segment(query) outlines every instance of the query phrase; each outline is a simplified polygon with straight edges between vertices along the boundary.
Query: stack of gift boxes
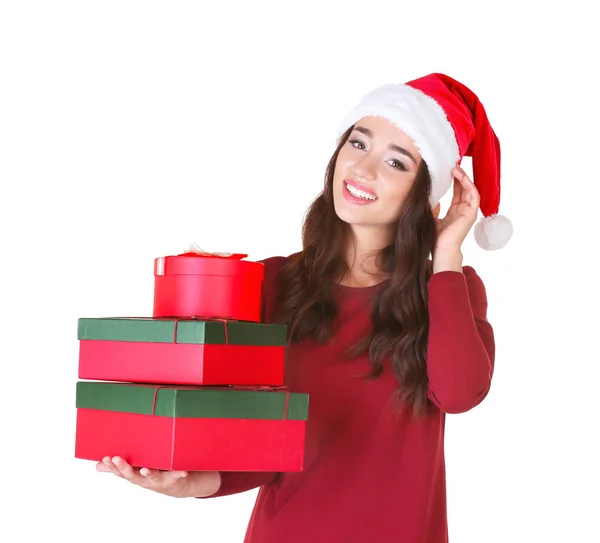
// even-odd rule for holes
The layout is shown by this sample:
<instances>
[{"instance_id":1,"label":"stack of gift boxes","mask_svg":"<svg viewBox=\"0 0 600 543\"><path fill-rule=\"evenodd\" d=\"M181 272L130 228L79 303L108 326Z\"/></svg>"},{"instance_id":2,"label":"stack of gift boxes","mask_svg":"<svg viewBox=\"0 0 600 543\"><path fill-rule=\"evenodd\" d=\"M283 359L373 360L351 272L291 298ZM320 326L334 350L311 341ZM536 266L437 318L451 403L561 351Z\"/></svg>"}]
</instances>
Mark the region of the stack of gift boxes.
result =
<instances>
[{"instance_id":1,"label":"stack of gift boxes","mask_svg":"<svg viewBox=\"0 0 600 543\"><path fill-rule=\"evenodd\" d=\"M261 323L264 264L244 260L247 254L220 255L191 252L155 259L153 316L149 317L80 318L78 322L79 358L78 381L76 385L76 425L75 458L99 461L106 456L121 456L133 466L167 470L270 471L294 472L303 469L305 432L308 415L308 394L290 392L284 385L284 365L287 331L285 325Z\"/></svg>"}]
</instances>

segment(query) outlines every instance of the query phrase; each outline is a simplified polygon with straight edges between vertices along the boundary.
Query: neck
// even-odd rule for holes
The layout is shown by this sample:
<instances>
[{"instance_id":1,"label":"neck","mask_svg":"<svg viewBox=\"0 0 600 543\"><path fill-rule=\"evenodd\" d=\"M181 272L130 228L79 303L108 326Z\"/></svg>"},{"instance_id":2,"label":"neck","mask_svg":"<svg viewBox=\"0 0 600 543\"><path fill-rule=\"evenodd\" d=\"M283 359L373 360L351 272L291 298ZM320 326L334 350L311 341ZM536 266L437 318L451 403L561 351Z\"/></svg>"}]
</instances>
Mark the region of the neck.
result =
<instances>
[{"instance_id":1,"label":"neck","mask_svg":"<svg viewBox=\"0 0 600 543\"><path fill-rule=\"evenodd\" d=\"M386 279L388 275L382 272L377 265L377 259L379 252L390 244L391 240L391 234L382 229L353 227L346 253L346 259L350 273L340 283L349 286L365 287L377 284Z\"/></svg>"}]
</instances>

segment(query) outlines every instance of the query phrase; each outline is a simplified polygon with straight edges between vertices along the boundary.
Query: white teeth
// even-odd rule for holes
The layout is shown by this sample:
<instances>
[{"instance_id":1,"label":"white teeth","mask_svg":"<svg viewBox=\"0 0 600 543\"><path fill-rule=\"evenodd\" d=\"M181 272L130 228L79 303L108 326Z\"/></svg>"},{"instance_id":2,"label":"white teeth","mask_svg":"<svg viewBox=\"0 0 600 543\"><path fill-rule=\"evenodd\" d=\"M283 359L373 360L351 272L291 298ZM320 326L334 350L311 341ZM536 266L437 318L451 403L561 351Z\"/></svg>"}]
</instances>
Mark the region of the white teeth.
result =
<instances>
[{"instance_id":1,"label":"white teeth","mask_svg":"<svg viewBox=\"0 0 600 543\"><path fill-rule=\"evenodd\" d=\"M376 198L372 195L369 194L361 190L356 188L350 184L346 184L346 187L349 192L354 196L368 200L375 200Z\"/></svg>"}]
</instances>

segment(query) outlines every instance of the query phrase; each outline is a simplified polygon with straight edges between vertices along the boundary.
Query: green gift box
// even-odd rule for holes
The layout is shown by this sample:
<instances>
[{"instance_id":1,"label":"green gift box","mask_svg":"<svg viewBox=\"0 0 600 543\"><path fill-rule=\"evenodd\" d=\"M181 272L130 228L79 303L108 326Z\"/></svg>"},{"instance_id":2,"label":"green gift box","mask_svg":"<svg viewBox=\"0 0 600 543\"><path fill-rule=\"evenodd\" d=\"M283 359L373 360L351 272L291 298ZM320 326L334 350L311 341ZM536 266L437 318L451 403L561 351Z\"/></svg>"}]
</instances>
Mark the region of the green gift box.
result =
<instances>
[{"instance_id":1,"label":"green gift box","mask_svg":"<svg viewBox=\"0 0 600 543\"><path fill-rule=\"evenodd\" d=\"M109 318L79 318L78 323L78 337L80 344L78 378L94 380L199 385L261 385L278 386L284 383L284 366L287 331L286 325L217 320L154 318L113 317Z\"/></svg>"},{"instance_id":2,"label":"green gift box","mask_svg":"<svg viewBox=\"0 0 600 543\"><path fill-rule=\"evenodd\" d=\"M79 381L76 390L77 423L75 458L99 461L105 456L121 456L134 466L161 469L244 471L299 471L303 468L305 433L308 416L309 394L291 392L283 387L207 387L155 385L132 383L112 383Z\"/></svg>"}]
</instances>

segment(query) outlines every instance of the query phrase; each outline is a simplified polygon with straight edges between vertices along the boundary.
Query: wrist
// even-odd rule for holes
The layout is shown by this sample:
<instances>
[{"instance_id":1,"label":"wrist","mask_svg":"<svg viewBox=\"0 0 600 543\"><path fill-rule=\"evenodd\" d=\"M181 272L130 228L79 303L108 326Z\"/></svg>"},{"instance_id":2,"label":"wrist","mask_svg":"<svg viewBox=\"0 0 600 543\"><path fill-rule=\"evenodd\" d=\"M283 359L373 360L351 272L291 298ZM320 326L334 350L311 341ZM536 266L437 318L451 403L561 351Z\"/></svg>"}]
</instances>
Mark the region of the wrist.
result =
<instances>
[{"instance_id":1,"label":"wrist","mask_svg":"<svg viewBox=\"0 0 600 543\"><path fill-rule=\"evenodd\" d=\"M217 492L221 485L221 476L219 471L189 471L187 477L187 484L184 493L185 497L203 498L211 496Z\"/></svg>"},{"instance_id":2,"label":"wrist","mask_svg":"<svg viewBox=\"0 0 600 543\"><path fill-rule=\"evenodd\" d=\"M435 249L432 257L433 261L433 274L444 271L453 271L462 272L463 255L459 248L445 249Z\"/></svg>"}]
</instances>

